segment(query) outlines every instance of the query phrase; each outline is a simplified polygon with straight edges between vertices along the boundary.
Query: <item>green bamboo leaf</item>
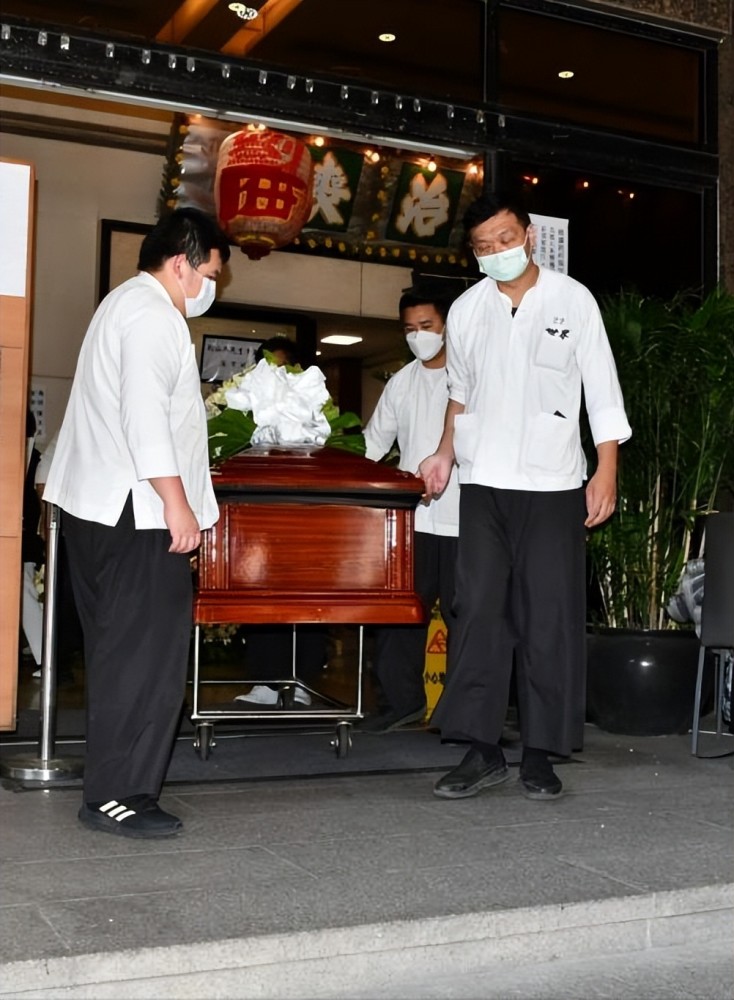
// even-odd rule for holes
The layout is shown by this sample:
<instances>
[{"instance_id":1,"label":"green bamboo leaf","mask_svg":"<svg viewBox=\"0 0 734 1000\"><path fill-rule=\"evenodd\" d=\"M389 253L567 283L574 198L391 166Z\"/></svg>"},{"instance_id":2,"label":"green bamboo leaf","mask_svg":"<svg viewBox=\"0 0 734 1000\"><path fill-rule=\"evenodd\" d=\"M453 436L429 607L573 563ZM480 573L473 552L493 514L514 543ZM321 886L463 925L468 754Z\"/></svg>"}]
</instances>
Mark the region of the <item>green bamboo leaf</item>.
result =
<instances>
[{"instance_id":1,"label":"green bamboo leaf","mask_svg":"<svg viewBox=\"0 0 734 1000\"><path fill-rule=\"evenodd\" d=\"M685 292L666 302L625 290L600 302L634 437L620 449L618 484L618 511L608 523L590 533L588 546L590 574L599 597L597 615L602 625L655 628L667 626L663 609L676 589L685 560L698 554L705 515L715 509L720 491L734 487L734 296L719 288L701 300Z\"/></svg>"}]
</instances>

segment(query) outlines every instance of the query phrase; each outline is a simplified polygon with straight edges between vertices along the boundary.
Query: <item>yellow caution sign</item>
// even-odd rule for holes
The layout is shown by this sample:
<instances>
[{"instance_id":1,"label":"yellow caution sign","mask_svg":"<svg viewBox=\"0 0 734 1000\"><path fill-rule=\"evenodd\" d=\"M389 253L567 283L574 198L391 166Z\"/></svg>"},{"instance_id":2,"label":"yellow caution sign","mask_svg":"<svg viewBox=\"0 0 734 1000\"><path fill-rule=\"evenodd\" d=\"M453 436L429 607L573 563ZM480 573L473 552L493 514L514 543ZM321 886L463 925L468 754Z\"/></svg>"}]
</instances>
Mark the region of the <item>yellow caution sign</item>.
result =
<instances>
[{"instance_id":1,"label":"yellow caution sign","mask_svg":"<svg viewBox=\"0 0 734 1000\"><path fill-rule=\"evenodd\" d=\"M424 682L427 706L426 720L429 720L443 690L446 670L446 649L447 643L446 626L438 610L434 609L428 630L426 649L424 675Z\"/></svg>"}]
</instances>

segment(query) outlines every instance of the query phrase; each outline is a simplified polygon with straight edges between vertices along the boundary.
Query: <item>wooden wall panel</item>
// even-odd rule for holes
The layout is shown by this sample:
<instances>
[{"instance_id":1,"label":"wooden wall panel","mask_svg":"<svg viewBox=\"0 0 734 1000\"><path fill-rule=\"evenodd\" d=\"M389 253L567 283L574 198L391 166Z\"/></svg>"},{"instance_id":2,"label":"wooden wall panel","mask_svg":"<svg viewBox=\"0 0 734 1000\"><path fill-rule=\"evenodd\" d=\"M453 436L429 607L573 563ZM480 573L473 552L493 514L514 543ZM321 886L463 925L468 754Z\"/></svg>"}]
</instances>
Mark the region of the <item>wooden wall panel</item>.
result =
<instances>
[{"instance_id":1,"label":"wooden wall panel","mask_svg":"<svg viewBox=\"0 0 734 1000\"><path fill-rule=\"evenodd\" d=\"M35 176L32 164L0 159L0 230L3 234L0 249L0 441L0 565L2 569L0 576L0 730L15 729L17 714L18 646L20 617L22 568L21 559L22 501L26 462L25 443L31 307Z\"/></svg>"}]
</instances>

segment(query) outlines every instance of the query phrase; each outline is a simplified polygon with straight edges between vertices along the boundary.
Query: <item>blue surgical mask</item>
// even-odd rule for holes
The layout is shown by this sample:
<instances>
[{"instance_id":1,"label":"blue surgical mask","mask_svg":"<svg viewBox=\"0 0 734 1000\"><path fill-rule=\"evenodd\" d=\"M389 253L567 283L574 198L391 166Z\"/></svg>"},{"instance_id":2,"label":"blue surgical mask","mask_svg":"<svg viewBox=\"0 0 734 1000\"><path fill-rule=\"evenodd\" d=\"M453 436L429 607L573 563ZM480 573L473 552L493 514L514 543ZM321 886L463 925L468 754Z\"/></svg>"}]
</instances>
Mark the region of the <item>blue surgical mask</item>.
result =
<instances>
[{"instance_id":1,"label":"blue surgical mask","mask_svg":"<svg viewBox=\"0 0 734 1000\"><path fill-rule=\"evenodd\" d=\"M527 268L531 258L525 251L528 235L526 235L525 241L519 246L495 253L477 258L477 262L480 270L495 281L504 282L510 282L521 276Z\"/></svg>"}]
</instances>

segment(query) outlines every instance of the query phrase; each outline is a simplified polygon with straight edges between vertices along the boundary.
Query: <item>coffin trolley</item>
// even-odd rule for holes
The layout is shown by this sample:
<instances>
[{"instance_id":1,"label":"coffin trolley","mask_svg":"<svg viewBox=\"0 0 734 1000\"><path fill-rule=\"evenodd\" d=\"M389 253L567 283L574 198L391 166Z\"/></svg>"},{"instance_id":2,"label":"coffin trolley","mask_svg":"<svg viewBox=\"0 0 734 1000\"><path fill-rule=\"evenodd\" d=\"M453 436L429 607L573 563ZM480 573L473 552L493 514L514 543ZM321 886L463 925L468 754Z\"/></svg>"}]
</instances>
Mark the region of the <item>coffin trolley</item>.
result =
<instances>
[{"instance_id":1,"label":"coffin trolley","mask_svg":"<svg viewBox=\"0 0 734 1000\"><path fill-rule=\"evenodd\" d=\"M202 534L194 608L193 710L190 717L195 729L194 747L204 760L209 756L215 722L246 720L274 720L275 714L233 702L233 707L202 707L203 687L212 684L279 684L282 702L276 720L335 721L333 745L339 758L348 755L352 722L361 718L365 624L416 624L425 620L425 611L413 587L413 512L422 494L423 482L411 475L335 448L264 446L252 448L226 461L212 473L221 516L217 524ZM200 651L202 626L210 624L272 625L285 623L293 626L293 674L281 680L209 680L203 677ZM299 682L325 706L299 709L293 699L296 680L296 628L306 623L358 626L357 682L353 707L340 704Z\"/></svg>"}]
</instances>

